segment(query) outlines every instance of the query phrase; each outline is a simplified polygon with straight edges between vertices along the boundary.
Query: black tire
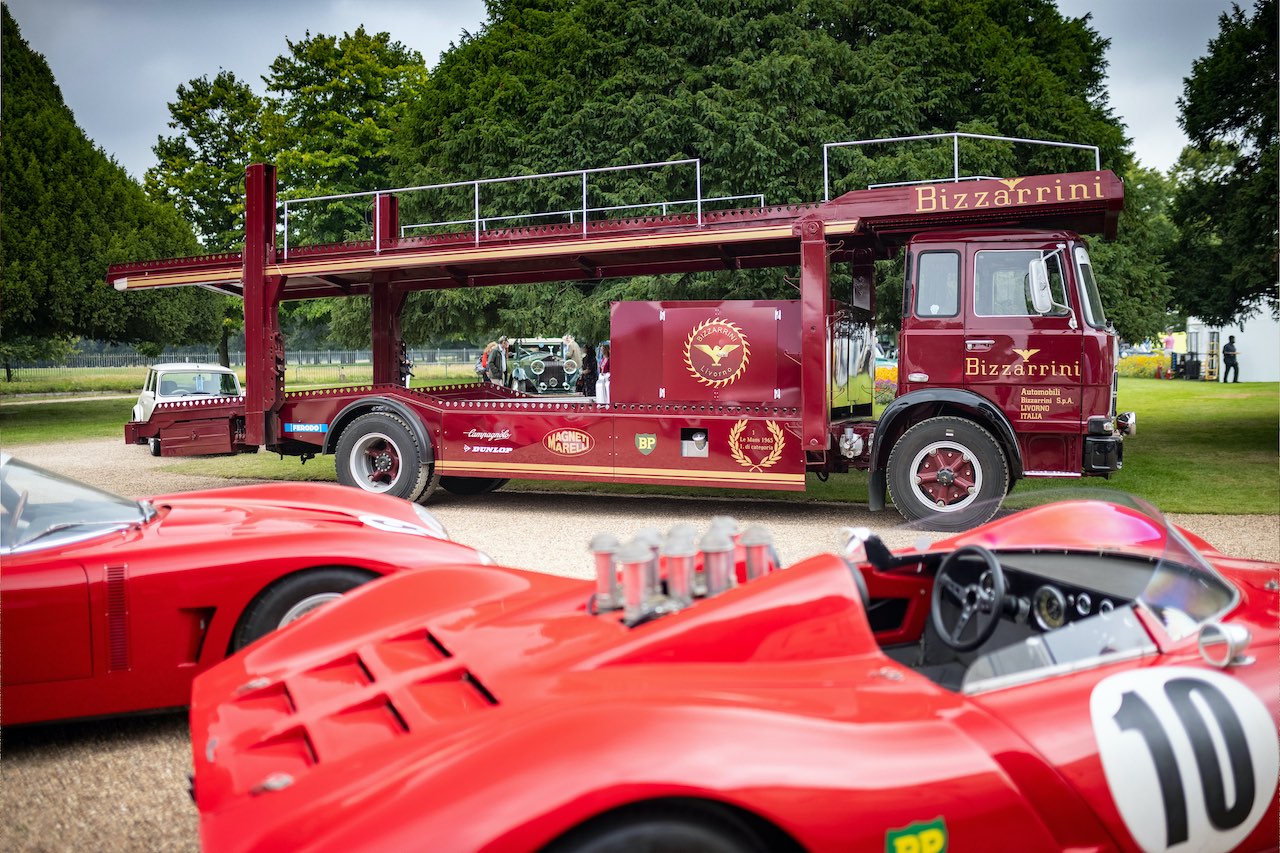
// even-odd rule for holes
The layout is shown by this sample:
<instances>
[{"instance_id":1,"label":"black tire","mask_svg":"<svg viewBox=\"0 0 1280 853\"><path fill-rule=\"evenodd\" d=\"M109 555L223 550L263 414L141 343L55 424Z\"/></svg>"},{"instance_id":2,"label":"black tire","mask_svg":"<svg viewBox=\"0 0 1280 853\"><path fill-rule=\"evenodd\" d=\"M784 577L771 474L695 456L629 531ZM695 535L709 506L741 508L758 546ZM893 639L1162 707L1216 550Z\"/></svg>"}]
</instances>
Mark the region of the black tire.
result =
<instances>
[{"instance_id":1,"label":"black tire","mask_svg":"<svg viewBox=\"0 0 1280 853\"><path fill-rule=\"evenodd\" d=\"M510 479L496 478L456 477L445 476L440 478L440 487L452 494L460 496L473 496L494 491L507 483Z\"/></svg>"},{"instance_id":2,"label":"black tire","mask_svg":"<svg viewBox=\"0 0 1280 853\"><path fill-rule=\"evenodd\" d=\"M376 575L365 571L347 568L325 567L294 573L278 580L260 593L243 612L233 634L230 652L234 652L306 613L373 579Z\"/></svg>"},{"instance_id":3,"label":"black tire","mask_svg":"<svg viewBox=\"0 0 1280 853\"><path fill-rule=\"evenodd\" d=\"M152 437L147 440L149 450L151 455L157 457L161 456L161 445L159 437Z\"/></svg>"},{"instance_id":4,"label":"black tire","mask_svg":"<svg viewBox=\"0 0 1280 853\"><path fill-rule=\"evenodd\" d=\"M767 848L744 827L735 822L707 819L698 814L683 814L679 808L655 808L612 817L607 816L576 829L546 847L543 853L633 853L638 850L647 853L766 853Z\"/></svg>"},{"instance_id":5,"label":"black tire","mask_svg":"<svg viewBox=\"0 0 1280 853\"><path fill-rule=\"evenodd\" d=\"M343 430L337 446L335 464L338 481L342 484L375 493L391 495L413 501L420 499L432 479L434 466L428 459L429 449L422 448L408 423L397 415L386 412L377 412L359 416Z\"/></svg>"},{"instance_id":6,"label":"black tire","mask_svg":"<svg viewBox=\"0 0 1280 853\"><path fill-rule=\"evenodd\" d=\"M895 444L888 460L888 485L895 505L906 520L926 522L931 528L942 531L962 531L990 520L998 510L1007 488L1008 468L1004 452L990 432L972 421L958 417L943 416L928 419L910 428Z\"/></svg>"}]
</instances>

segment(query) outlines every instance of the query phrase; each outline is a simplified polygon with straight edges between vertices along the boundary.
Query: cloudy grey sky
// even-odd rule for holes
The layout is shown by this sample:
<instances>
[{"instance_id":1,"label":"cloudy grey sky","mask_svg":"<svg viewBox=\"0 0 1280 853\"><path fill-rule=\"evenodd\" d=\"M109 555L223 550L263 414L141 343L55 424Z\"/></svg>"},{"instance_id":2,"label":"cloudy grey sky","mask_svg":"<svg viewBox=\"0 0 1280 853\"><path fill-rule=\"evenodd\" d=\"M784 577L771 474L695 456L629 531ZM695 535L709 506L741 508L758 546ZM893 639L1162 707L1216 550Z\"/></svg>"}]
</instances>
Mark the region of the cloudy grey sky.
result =
<instances>
[{"instance_id":1,"label":"cloudy grey sky","mask_svg":"<svg viewBox=\"0 0 1280 853\"><path fill-rule=\"evenodd\" d=\"M158 135L167 134L168 104L181 83L226 69L262 92L261 78L273 59L287 51L286 39L301 40L306 33L334 35L352 31L362 24L371 32L385 31L423 55L430 66L464 31L477 32L486 16L483 0L123 0L5 0L29 45L47 59L65 100L89 137L139 180L155 161L151 151ZM1194 59L1204 54L1209 40L1217 33L1217 16L1231 6L1230 0L1056 0L1061 12L1075 18L1091 12L1094 29L1110 40L1109 87L1112 107L1125 123L1140 162L1167 171L1186 142L1177 122L1176 100Z\"/></svg>"}]
</instances>

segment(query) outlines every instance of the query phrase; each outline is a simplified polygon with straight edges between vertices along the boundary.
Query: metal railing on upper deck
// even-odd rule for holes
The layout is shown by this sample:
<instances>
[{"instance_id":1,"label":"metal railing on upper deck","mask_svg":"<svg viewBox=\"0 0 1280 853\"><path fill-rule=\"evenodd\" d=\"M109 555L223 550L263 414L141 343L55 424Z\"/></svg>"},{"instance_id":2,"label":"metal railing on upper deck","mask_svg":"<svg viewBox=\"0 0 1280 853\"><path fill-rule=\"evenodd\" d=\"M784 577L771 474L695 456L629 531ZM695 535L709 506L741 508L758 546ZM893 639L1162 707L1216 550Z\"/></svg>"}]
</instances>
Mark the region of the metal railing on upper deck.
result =
<instances>
[{"instance_id":1,"label":"metal railing on upper deck","mask_svg":"<svg viewBox=\"0 0 1280 853\"><path fill-rule=\"evenodd\" d=\"M285 260L289 257L290 232L289 221L291 208L317 203L366 198L373 199L373 235L375 255L382 250L381 197L471 187L472 203L472 216L464 219L453 219L401 226L400 233L404 237L410 230L468 225L477 245L482 235L492 224L534 219L567 218L570 224L580 223L583 236L587 235L588 221L592 216L628 210L660 210L664 217L674 207L691 207L700 226L703 221L703 211L707 204L751 199L764 206L763 194L704 197L701 184L701 160L697 158L684 159L640 164L453 182L379 190L282 200L277 203L283 214L283 246ZM590 206L589 201L589 177L618 172L692 165L694 198L609 206ZM581 207L517 214L481 216L482 187L528 181L574 177L581 181Z\"/></svg>"},{"instance_id":2,"label":"metal railing on upper deck","mask_svg":"<svg viewBox=\"0 0 1280 853\"><path fill-rule=\"evenodd\" d=\"M704 197L702 189L702 169L700 157L675 160L423 185L389 189L281 200L276 205L283 210L283 244L285 260L290 256L290 211L304 205L367 198L373 201L372 227L374 253L379 254L383 250L382 205L378 203L383 196L405 197L411 194L470 188L471 216L399 226L399 236L403 237L416 230L467 226L477 246L484 232L494 224L560 219L571 225L580 225L583 237L587 235L589 221L621 211L659 210L664 217L677 207L691 208L700 227L705 207L713 203L752 200L763 209L765 202L762 194ZM693 174L693 198L618 205L590 205L589 200L590 179L607 174L692 166ZM989 179L986 175L961 175L960 139L1045 146L1093 152L1094 168L1100 170L1100 149L1094 145L960 132L954 132L828 143L822 145L823 201L831 199L830 152L834 149L896 143L951 139L951 177L869 184L873 187ZM532 181L577 178L580 185L581 206L544 211L482 215L482 188Z\"/></svg>"},{"instance_id":3,"label":"metal railing on upper deck","mask_svg":"<svg viewBox=\"0 0 1280 853\"><path fill-rule=\"evenodd\" d=\"M977 134L961 132L952 132L830 143L823 143L823 169L824 201L830 201L829 153L831 149L847 147L861 147L878 144L944 139L952 139L952 177L870 184L868 188L991 179L983 175L961 176L959 142L961 138L987 141L1029 144L1072 149L1091 150L1094 154L1094 170L1100 169L1100 151L1098 146L1043 140Z\"/></svg>"}]
</instances>

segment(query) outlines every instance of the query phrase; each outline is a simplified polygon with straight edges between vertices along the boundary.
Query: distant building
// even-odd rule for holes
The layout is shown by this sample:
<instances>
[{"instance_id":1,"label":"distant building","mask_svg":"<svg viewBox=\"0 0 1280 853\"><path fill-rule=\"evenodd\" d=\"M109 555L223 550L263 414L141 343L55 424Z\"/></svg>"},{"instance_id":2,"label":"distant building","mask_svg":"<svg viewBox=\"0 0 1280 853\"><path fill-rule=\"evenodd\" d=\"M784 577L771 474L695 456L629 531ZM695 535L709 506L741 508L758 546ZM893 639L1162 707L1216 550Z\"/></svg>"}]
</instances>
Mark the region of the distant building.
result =
<instances>
[{"instance_id":1,"label":"distant building","mask_svg":"<svg viewBox=\"0 0 1280 853\"><path fill-rule=\"evenodd\" d=\"M1221 351L1230 335L1234 335L1239 353L1239 378L1241 382L1280 382L1280 321L1273 318L1269 310L1264 308L1262 312L1238 324L1222 327L1208 325L1197 318L1188 318L1185 348L1174 348L1178 352L1186 352L1190 358L1200 361L1202 378L1212 365L1216 365L1216 375L1220 379L1222 374Z\"/></svg>"}]
</instances>

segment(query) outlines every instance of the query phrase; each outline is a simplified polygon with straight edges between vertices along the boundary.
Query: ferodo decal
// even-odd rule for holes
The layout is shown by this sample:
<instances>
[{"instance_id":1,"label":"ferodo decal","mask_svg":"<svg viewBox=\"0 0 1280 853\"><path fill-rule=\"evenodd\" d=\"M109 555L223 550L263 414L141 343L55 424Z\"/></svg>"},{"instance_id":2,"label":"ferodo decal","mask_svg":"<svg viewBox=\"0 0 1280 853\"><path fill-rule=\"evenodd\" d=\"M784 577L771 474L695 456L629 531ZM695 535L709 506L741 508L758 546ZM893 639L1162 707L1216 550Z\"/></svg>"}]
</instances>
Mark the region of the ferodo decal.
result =
<instances>
[{"instance_id":1,"label":"ferodo decal","mask_svg":"<svg viewBox=\"0 0 1280 853\"><path fill-rule=\"evenodd\" d=\"M551 452L565 456L578 456L588 452L594 447L594 440L587 432L576 429L566 428L552 431L546 434L543 440L544 447Z\"/></svg>"},{"instance_id":2,"label":"ferodo decal","mask_svg":"<svg viewBox=\"0 0 1280 853\"><path fill-rule=\"evenodd\" d=\"M776 464L781 457L785 444L785 435L783 429L773 420L753 424L746 420L739 420L730 431L728 441L732 457L736 462L752 471L759 472Z\"/></svg>"},{"instance_id":3,"label":"ferodo decal","mask_svg":"<svg viewBox=\"0 0 1280 853\"><path fill-rule=\"evenodd\" d=\"M647 456L651 454L656 447L656 434L635 434L635 445L637 449L642 455Z\"/></svg>"},{"instance_id":4,"label":"ferodo decal","mask_svg":"<svg viewBox=\"0 0 1280 853\"><path fill-rule=\"evenodd\" d=\"M1114 675L1100 681L1091 694L1090 714L1108 787L1126 826L1143 851L1154 853L1234 849L1247 837L1265 814L1276 789L1280 744L1273 719L1261 700L1243 684L1223 672L1182 667L1168 667Z\"/></svg>"},{"instance_id":5,"label":"ferodo decal","mask_svg":"<svg viewBox=\"0 0 1280 853\"><path fill-rule=\"evenodd\" d=\"M287 433L324 433L328 432L328 423L284 423L284 431Z\"/></svg>"},{"instance_id":6,"label":"ferodo decal","mask_svg":"<svg viewBox=\"0 0 1280 853\"><path fill-rule=\"evenodd\" d=\"M700 383L715 388L727 387L741 377L750 362L750 347L746 335L737 325L729 321L712 319L702 322L691 331L684 345L684 362L691 375Z\"/></svg>"},{"instance_id":7,"label":"ferodo decal","mask_svg":"<svg viewBox=\"0 0 1280 853\"><path fill-rule=\"evenodd\" d=\"M931 821L914 823L904 828L891 830L886 833L885 853L943 853L947 850L948 840L945 822L941 816Z\"/></svg>"}]
</instances>

